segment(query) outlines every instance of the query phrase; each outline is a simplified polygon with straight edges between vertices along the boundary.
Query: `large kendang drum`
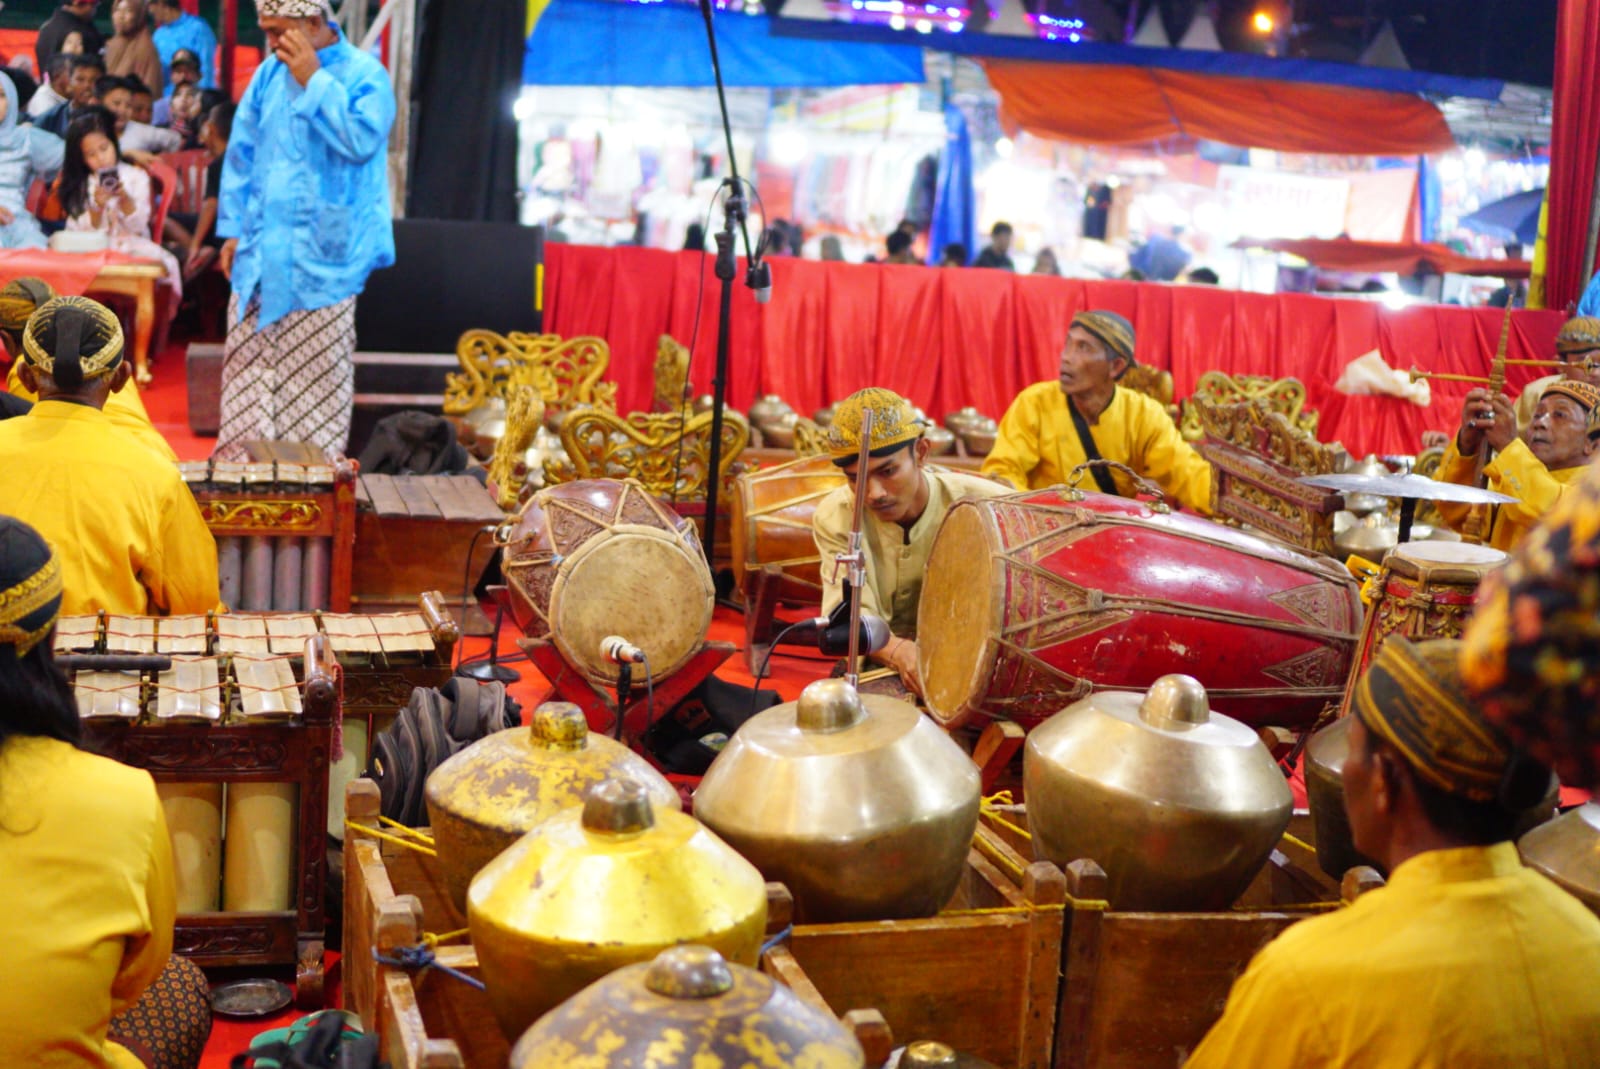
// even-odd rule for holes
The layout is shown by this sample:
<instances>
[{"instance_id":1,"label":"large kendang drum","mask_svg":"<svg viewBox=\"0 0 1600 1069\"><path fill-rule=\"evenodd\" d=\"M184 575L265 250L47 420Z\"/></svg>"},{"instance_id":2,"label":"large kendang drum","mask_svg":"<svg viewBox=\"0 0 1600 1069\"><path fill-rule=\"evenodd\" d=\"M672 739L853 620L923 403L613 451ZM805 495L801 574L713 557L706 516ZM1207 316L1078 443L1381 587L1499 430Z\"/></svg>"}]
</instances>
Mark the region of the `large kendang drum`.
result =
<instances>
[{"instance_id":1,"label":"large kendang drum","mask_svg":"<svg viewBox=\"0 0 1600 1069\"><path fill-rule=\"evenodd\" d=\"M1288 826L1294 800L1282 773L1254 729L1209 710L1206 691L1194 678L1174 675L1160 678L1147 694L1097 693L1067 708L1028 735L1023 761L1028 820L1036 855L1064 867L1078 859L1094 860L1107 873L1110 905L1116 910L1201 911L1226 909L1249 886Z\"/></svg>"},{"instance_id":2,"label":"large kendang drum","mask_svg":"<svg viewBox=\"0 0 1600 1069\"><path fill-rule=\"evenodd\" d=\"M541 490L531 498L504 539L503 571L510 589L513 614L524 632L534 638L549 637L566 660L594 684L605 686L615 682L617 669L600 654L601 639L619 632L647 654L653 675L659 680L678 670L702 647L714 607L714 584L693 525L649 494L638 482L602 479L570 482Z\"/></svg>"},{"instance_id":3,"label":"large kendang drum","mask_svg":"<svg viewBox=\"0 0 1600 1069\"><path fill-rule=\"evenodd\" d=\"M552 702L537 707L528 726L499 731L477 741L438 766L426 779L425 798L445 886L458 909L465 909L467 889L473 877L494 858L547 819L584 802L588 790L606 779L626 777L642 785L656 808L681 809L681 802L674 787L643 758L607 736L590 733L582 710L572 703Z\"/></svg>"},{"instance_id":4,"label":"large kendang drum","mask_svg":"<svg viewBox=\"0 0 1600 1069\"><path fill-rule=\"evenodd\" d=\"M797 702L771 708L743 724L708 770L694 797L695 815L757 865L768 879L784 883L794 896L796 918L810 923L932 916L950 900L963 871L980 809L980 776L968 755L912 705L887 697L859 693L843 679L810 683Z\"/></svg>"},{"instance_id":5,"label":"large kendang drum","mask_svg":"<svg viewBox=\"0 0 1600 1069\"><path fill-rule=\"evenodd\" d=\"M649 963L627 966L589 987L551 1012L526 1032L510 1053L511 1069L570 1069L574 1066L605 1066L614 1069L700 1069L712 1067L784 1065L823 1069L860 1069L865 1060L858 1041L838 1020L804 1002L790 990L761 973L727 961L710 948L690 945L666 950Z\"/></svg>"},{"instance_id":6,"label":"large kendang drum","mask_svg":"<svg viewBox=\"0 0 1600 1069\"><path fill-rule=\"evenodd\" d=\"M764 879L750 863L687 814L653 807L644 787L628 779L611 779L591 789L583 806L565 811L529 833L478 873L468 891L468 921L491 1005L508 1039L520 1035L533 1021L591 983L622 966L648 960L666 948L685 942L705 943L733 961L755 967L764 933L767 903Z\"/></svg>"},{"instance_id":7,"label":"large kendang drum","mask_svg":"<svg viewBox=\"0 0 1600 1069\"><path fill-rule=\"evenodd\" d=\"M736 481L731 509L732 563L739 588L747 589L748 575L770 565L780 570L783 576L778 593L783 602L817 605L822 599L821 558L812 534L813 517L822 498L847 482L843 472L827 456L806 457L771 468L741 475Z\"/></svg>"},{"instance_id":8,"label":"large kendang drum","mask_svg":"<svg viewBox=\"0 0 1600 1069\"><path fill-rule=\"evenodd\" d=\"M1327 560L1192 516L1161 512L1142 501L1052 488L992 499L959 501L948 513L929 557L918 616L919 669L929 710L945 726L960 726L975 716L1002 717L1031 726L1094 691L1143 691L1163 676L1177 672L1202 680L1216 709L1252 725L1309 726L1328 703L1342 696L1362 617L1356 583L1346 570Z\"/></svg>"}]
</instances>

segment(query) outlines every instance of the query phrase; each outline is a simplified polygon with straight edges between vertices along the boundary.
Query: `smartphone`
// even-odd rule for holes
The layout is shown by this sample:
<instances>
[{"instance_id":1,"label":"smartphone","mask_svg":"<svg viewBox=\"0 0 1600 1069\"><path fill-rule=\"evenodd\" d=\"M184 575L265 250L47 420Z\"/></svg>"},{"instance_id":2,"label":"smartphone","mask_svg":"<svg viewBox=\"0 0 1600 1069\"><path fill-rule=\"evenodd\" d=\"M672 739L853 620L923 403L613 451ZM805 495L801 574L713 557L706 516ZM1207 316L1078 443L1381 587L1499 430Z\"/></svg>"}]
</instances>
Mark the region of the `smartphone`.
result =
<instances>
[{"instance_id":1,"label":"smartphone","mask_svg":"<svg viewBox=\"0 0 1600 1069\"><path fill-rule=\"evenodd\" d=\"M114 190L120 186L120 177L116 168L109 168L98 172L98 181L101 188L107 190Z\"/></svg>"}]
</instances>

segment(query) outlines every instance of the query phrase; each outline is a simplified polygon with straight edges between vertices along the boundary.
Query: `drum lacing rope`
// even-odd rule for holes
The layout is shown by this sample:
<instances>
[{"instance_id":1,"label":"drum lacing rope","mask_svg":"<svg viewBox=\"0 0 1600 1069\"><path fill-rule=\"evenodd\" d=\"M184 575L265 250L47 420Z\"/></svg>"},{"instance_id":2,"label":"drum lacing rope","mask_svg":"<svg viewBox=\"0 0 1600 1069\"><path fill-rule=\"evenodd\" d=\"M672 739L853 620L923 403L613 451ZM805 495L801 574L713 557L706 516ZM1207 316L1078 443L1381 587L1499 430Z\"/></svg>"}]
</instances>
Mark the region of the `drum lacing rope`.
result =
<instances>
[{"instance_id":1,"label":"drum lacing rope","mask_svg":"<svg viewBox=\"0 0 1600 1069\"><path fill-rule=\"evenodd\" d=\"M409 838L393 835L349 819L344 822L346 828L385 842L405 848L432 857L438 856L433 837L380 815L378 819L381 824L393 828Z\"/></svg>"},{"instance_id":2,"label":"drum lacing rope","mask_svg":"<svg viewBox=\"0 0 1600 1069\"><path fill-rule=\"evenodd\" d=\"M430 969L438 971L480 991L487 990L484 982L461 971L438 961L435 951L441 941L467 934L466 928L439 935L424 933L422 942L413 946L395 948L393 955L383 955L374 947L372 954L374 962L410 972L424 973Z\"/></svg>"}]
</instances>

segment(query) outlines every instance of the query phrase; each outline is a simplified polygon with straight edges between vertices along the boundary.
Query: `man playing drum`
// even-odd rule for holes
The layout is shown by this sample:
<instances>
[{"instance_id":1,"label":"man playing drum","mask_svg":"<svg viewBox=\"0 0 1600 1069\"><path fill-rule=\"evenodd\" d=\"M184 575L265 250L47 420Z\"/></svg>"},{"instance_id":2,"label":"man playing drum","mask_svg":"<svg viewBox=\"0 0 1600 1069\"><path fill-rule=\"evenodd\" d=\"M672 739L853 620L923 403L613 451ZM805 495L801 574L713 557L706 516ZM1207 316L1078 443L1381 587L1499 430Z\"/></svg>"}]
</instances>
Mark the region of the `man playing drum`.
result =
<instances>
[{"instance_id":1,"label":"man playing drum","mask_svg":"<svg viewBox=\"0 0 1600 1069\"><path fill-rule=\"evenodd\" d=\"M1005 479L1019 489L1037 489L1066 482L1073 467L1100 457L1120 463L1156 483L1184 507L1209 515L1212 469L1182 438L1170 417L1156 400L1117 386L1116 382L1135 362L1135 334L1127 319L1110 311L1086 311L1075 316L1060 356L1058 380L1033 384L1018 395L1002 418L994 447L983 462L983 473ZM1136 496L1133 482L1125 473L1098 467L1090 470L1100 491L1127 497Z\"/></svg>"},{"instance_id":2,"label":"man playing drum","mask_svg":"<svg viewBox=\"0 0 1600 1069\"><path fill-rule=\"evenodd\" d=\"M1474 389L1466 395L1458 434L1443 456L1437 475L1439 480L1468 486L1474 482L1475 456L1485 439L1498 454L1481 470L1489 489L1518 498L1517 503L1493 506L1487 541L1494 548L1509 552L1581 475L1596 446L1585 433L1590 414L1600 405L1600 389L1586 382L1562 379L1547 387L1524 434L1518 438L1516 419L1510 399L1503 395L1490 396L1486 389ZM1447 523L1459 529L1467 519L1486 506L1469 506L1440 502L1438 506Z\"/></svg>"},{"instance_id":3,"label":"man playing drum","mask_svg":"<svg viewBox=\"0 0 1600 1069\"><path fill-rule=\"evenodd\" d=\"M920 695L915 637L923 577L932 543L946 512L955 501L965 497L995 497L1011 492L1005 485L974 475L947 471L926 463L931 444L923 437L924 426L907 400L884 388L866 388L841 401L826 435L831 457L851 481L822 499L813 517L813 537L820 552L824 588L822 613L830 613L843 599L843 573L836 575L833 563L837 555L847 551L852 525L863 410L873 411L868 466L867 513L863 520L866 583L861 593L861 608L888 621L893 638L874 658L895 669L907 687Z\"/></svg>"},{"instance_id":4,"label":"man playing drum","mask_svg":"<svg viewBox=\"0 0 1600 1069\"><path fill-rule=\"evenodd\" d=\"M1222 1017L1187 1062L1188 1069L1364 1066L1549 1069L1600 1065L1600 920L1554 883L1523 865L1511 836L1520 810L1534 805L1548 788L1549 771L1516 753L1504 736L1487 722L1462 688L1457 640L1416 643L1394 636L1384 643L1358 687L1344 773L1345 803L1356 846L1390 872L1387 886L1367 892L1345 909L1296 924L1260 952L1234 986Z\"/></svg>"}]
</instances>

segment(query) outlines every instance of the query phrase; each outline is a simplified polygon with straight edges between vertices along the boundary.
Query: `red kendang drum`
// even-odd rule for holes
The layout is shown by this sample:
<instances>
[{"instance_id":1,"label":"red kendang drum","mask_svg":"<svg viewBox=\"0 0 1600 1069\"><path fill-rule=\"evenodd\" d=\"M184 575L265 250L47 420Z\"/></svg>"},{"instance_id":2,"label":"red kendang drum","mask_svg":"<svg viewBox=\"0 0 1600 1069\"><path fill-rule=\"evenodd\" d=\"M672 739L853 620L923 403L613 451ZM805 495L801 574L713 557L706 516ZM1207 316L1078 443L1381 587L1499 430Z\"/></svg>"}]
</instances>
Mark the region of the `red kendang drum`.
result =
<instances>
[{"instance_id":1,"label":"red kendang drum","mask_svg":"<svg viewBox=\"0 0 1600 1069\"><path fill-rule=\"evenodd\" d=\"M1362 621L1357 583L1336 563L1193 516L1164 512L1145 502L1107 495L1052 489L955 504L940 529L929 559L919 608L919 669L930 713L947 727L959 726L975 716L1009 718L1030 727L1096 690L1144 691L1164 675L1181 672L1202 682L1216 710L1255 726L1309 727L1328 703L1340 700Z\"/></svg>"}]
</instances>

